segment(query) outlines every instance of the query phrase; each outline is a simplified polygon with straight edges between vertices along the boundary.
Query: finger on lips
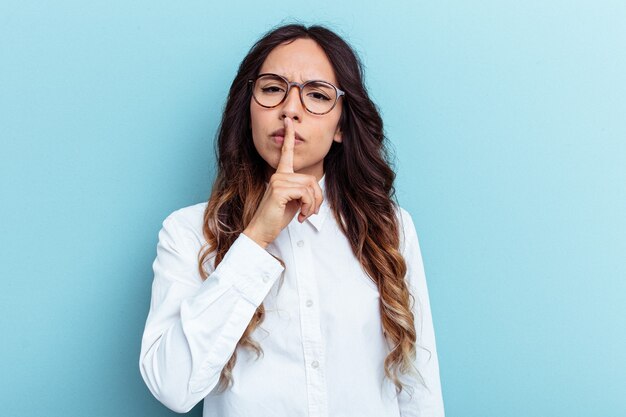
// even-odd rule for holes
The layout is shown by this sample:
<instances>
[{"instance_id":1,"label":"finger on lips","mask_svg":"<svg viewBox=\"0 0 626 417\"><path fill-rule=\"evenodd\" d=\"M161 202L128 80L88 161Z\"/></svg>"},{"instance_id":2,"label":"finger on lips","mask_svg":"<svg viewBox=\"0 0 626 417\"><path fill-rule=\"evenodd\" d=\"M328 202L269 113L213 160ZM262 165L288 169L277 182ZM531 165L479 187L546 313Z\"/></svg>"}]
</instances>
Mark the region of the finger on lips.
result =
<instances>
[{"instance_id":1,"label":"finger on lips","mask_svg":"<svg viewBox=\"0 0 626 417\"><path fill-rule=\"evenodd\" d=\"M293 164L295 143L295 133L292 119L286 116L283 120L285 130L283 144L279 161L276 173L294 174ZM312 214L318 214L323 200L323 195L320 187L317 181L310 181L306 186L306 193L309 198L301 198L302 205L301 206L300 215L303 216L303 221ZM300 182L302 179L290 175L287 181L295 181Z\"/></svg>"},{"instance_id":2,"label":"finger on lips","mask_svg":"<svg viewBox=\"0 0 626 417\"><path fill-rule=\"evenodd\" d=\"M289 117L285 117L284 122L284 127L285 131L284 136L280 159L277 168L277 172L294 173L293 166L293 160L295 141L295 134L294 134L292 121Z\"/></svg>"}]
</instances>

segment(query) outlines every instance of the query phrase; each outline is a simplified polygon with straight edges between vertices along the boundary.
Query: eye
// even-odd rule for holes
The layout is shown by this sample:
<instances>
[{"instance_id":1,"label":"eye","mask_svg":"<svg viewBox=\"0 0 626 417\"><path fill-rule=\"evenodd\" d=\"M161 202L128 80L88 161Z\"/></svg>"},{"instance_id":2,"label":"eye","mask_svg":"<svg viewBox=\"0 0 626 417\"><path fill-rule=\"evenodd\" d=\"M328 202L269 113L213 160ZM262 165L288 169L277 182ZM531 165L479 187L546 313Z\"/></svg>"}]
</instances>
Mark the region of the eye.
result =
<instances>
[{"instance_id":1,"label":"eye","mask_svg":"<svg viewBox=\"0 0 626 417\"><path fill-rule=\"evenodd\" d=\"M274 86L266 86L261 88L261 89L263 93L273 93L284 92L284 89L279 86Z\"/></svg>"},{"instance_id":2,"label":"eye","mask_svg":"<svg viewBox=\"0 0 626 417\"><path fill-rule=\"evenodd\" d=\"M304 91L307 98L308 99L319 103L333 101L335 96L335 91L333 86L321 81L311 81L306 84Z\"/></svg>"},{"instance_id":3,"label":"eye","mask_svg":"<svg viewBox=\"0 0 626 417\"><path fill-rule=\"evenodd\" d=\"M326 95L320 92L311 92L307 94L309 95L308 96L314 98L312 99L323 101L327 101L331 99Z\"/></svg>"}]
</instances>

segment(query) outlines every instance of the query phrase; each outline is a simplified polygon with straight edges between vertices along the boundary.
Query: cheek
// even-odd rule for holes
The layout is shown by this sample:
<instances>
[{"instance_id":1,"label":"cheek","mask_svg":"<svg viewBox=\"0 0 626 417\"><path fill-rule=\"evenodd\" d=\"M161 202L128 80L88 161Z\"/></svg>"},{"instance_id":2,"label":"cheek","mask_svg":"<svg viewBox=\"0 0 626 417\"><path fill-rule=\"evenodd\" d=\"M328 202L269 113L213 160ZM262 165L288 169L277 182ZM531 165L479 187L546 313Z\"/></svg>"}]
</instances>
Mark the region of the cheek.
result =
<instances>
[{"instance_id":1,"label":"cheek","mask_svg":"<svg viewBox=\"0 0 626 417\"><path fill-rule=\"evenodd\" d=\"M330 120L326 121L323 126L320 126L319 131L315 133L317 133L316 137L320 138L320 143L325 144L322 146L329 148L332 144L334 140L337 127L337 121L333 119L332 121Z\"/></svg>"},{"instance_id":2,"label":"cheek","mask_svg":"<svg viewBox=\"0 0 626 417\"><path fill-rule=\"evenodd\" d=\"M264 127L265 123L264 122L262 113L258 112L251 108L250 115L250 126L252 133L253 138L255 143L259 143L264 133Z\"/></svg>"}]
</instances>

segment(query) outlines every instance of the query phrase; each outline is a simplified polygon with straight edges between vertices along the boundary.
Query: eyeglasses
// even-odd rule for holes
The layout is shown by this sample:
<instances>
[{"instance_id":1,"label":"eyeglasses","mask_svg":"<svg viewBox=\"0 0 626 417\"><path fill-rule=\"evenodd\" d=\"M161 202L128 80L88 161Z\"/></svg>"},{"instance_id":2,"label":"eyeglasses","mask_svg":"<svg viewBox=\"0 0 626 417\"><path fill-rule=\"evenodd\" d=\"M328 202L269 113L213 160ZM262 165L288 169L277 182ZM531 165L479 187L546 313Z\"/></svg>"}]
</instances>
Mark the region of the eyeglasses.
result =
<instances>
[{"instance_id":1,"label":"eyeglasses","mask_svg":"<svg viewBox=\"0 0 626 417\"><path fill-rule=\"evenodd\" d=\"M284 77L276 74L268 73L263 73L253 79L249 79L248 82L252 87L252 92L254 100L261 106L267 108L273 108L281 104L285 100L289 93L292 86L299 86L301 102L308 112L318 115L322 115L331 111L335 106L338 100L341 96L345 96L345 92L339 89L332 84L328 82L320 80L310 80L303 83L291 82Z\"/></svg>"}]
</instances>

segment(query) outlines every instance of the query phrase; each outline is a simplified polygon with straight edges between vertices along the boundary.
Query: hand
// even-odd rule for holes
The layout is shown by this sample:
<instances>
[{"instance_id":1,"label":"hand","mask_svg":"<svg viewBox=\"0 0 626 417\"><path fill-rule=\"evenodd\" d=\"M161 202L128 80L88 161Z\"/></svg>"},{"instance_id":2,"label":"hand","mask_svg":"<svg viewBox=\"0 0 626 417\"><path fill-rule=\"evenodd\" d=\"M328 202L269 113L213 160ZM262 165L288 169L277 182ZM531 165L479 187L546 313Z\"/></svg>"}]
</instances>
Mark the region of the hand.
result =
<instances>
[{"instance_id":1,"label":"hand","mask_svg":"<svg viewBox=\"0 0 626 417\"><path fill-rule=\"evenodd\" d=\"M295 140L295 134L292 120L285 116L284 123L285 134L279 162L275 173L271 176L264 195L257 210L250 223L243 232L249 237L265 248L269 243L273 242L278 235L291 221L299 208L298 221L303 222L310 216L318 213L323 200L322 191L315 176L295 173L293 167Z\"/></svg>"}]
</instances>

